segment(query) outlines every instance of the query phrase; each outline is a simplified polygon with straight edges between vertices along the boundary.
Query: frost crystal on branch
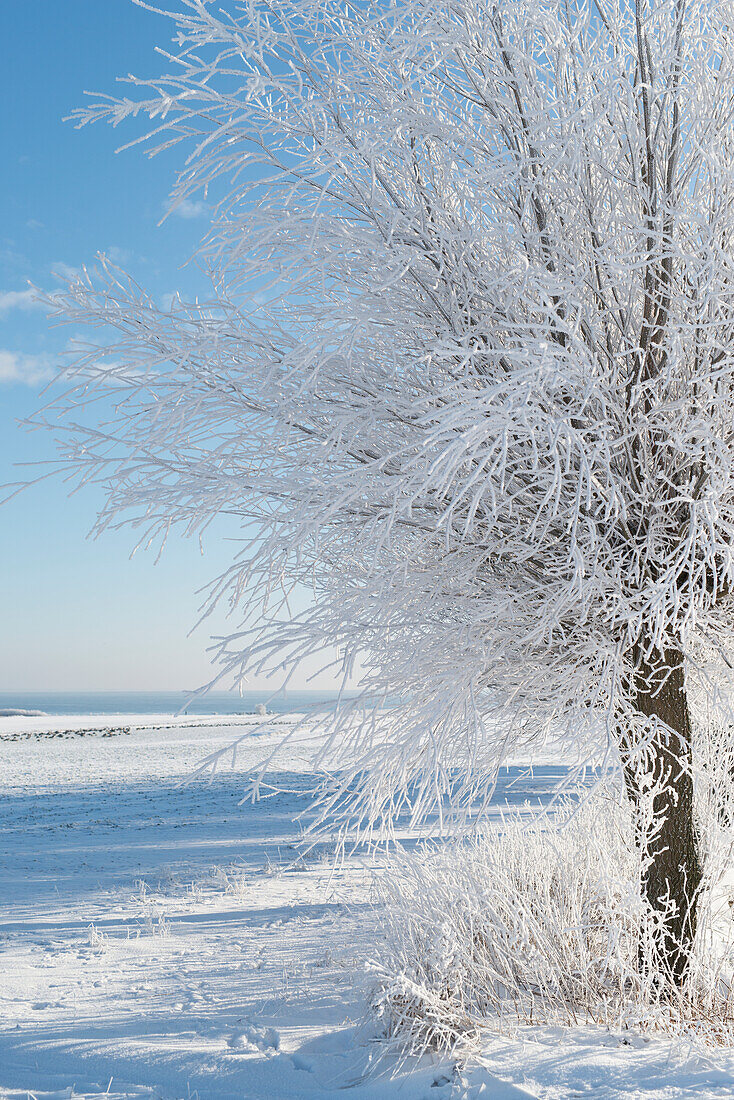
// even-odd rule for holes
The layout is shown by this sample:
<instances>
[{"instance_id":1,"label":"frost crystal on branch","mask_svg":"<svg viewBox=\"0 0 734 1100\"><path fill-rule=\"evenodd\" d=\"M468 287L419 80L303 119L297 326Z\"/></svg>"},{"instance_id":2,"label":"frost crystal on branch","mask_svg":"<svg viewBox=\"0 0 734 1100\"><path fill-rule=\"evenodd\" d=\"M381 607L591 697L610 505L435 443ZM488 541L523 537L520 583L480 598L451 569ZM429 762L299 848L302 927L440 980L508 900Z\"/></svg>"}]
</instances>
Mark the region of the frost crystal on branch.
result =
<instances>
[{"instance_id":1,"label":"frost crystal on branch","mask_svg":"<svg viewBox=\"0 0 734 1100\"><path fill-rule=\"evenodd\" d=\"M104 258L55 303L67 322L99 327L98 347L79 359L63 398L65 457L82 476L110 481L103 525L126 514L150 533L200 528L222 511L257 525L258 535L214 589L243 608L244 628L223 644L219 659L226 674L292 667L328 646L341 652L345 672L361 662L369 697L396 704L384 715L349 707L333 720L331 747L355 815L373 823L407 800L418 817L443 793L460 813L510 752L555 732L582 746L604 717L610 730L635 709L633 676L673 649L685 655L694 636L729 637L734 515L733 3L714 0L473 0L351 4L342 0L254 0L215 6L203 0L182 0L169 75L146 84L130 77L129 97L102 97L76 115L79 122L149 117L153 149L181 145L187 157L171 202L208 194L220 200L201 254L211 271L212 303L175 303L167 312ZM285 593L296 584L313 592L312 606L291 618ZM116 413L101 427L84 406L111 397Z\"/></svg>"}]
</instances>

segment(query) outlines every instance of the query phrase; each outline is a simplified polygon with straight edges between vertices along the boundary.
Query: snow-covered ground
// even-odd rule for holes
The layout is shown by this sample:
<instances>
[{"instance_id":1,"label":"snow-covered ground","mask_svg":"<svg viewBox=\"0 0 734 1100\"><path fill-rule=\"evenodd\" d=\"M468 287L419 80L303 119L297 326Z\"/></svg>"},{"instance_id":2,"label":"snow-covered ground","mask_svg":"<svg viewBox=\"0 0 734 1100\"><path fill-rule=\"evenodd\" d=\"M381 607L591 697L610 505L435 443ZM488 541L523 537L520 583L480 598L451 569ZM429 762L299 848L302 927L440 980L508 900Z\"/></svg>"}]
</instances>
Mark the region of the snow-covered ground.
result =
<instances>
[{"instance_id":1,"label":"snow-covered ground","mask_svg":"<svg viewBox=\"0 0 734 1100\"><path fill-rule=\"evenodd\" d=\"M290 719L277 717L264 733L256 719L80 717L0 717L0 1098L63 1100L72 1097L296 1100L351 1095L357 1100L445 1100L449 1097L517 1098L734 1097L734 1057L693 1055L662 1040L648 1041L593 1029L525 1029L520 1037L487 1037L480 1064L381 1059L376 1027L364 1018L370 979L365 963L379 930L369 902L373 863L355 856L334 872L328 844L300 856L298 815L308 810L309 771L306 757L291 747L278 785L289 790L259 803L240 805L245 773L282 735ZM498 788L498 805L547 795L563 768L548 763L530 776L513 767ZM233 766L185 784L202 758L248 732Z\"/></svg>"}]
</instances>

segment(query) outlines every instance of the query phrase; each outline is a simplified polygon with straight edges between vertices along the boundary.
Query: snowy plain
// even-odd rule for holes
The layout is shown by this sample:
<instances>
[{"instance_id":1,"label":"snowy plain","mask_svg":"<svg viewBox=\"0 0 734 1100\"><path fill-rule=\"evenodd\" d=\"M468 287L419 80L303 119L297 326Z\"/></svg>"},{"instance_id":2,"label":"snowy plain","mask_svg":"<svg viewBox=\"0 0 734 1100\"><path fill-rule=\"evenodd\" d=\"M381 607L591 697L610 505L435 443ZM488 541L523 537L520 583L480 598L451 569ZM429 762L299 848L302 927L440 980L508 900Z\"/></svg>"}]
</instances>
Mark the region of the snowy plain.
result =
<instances>
[{"instance_id":1,"label":"snowy plain","mask_svg":"<svg viewBox=\"0 0 734 1100\"><path fill-rule=\"evenodd\" d=\"M679 1044L593 1028L525 1028L511 1036L488 1033L477 1058L467 1061L387 1057L366 1008L372 982L368 963L379 939L379 911L371 907L373 876L382 872L385 858L354 853L336 870L328 841L306 852L299 844L313 778L306 754L291 746L275 781L283 791L255 804L241 802L248 772L286 733L292 718L192 718L104 716L0 717L0 1099L39 1100L162 1098L166 1100L331 1100L346 1093L358 1100L440 1100L481 1097L490 1100L642 1097L650 1099L734 1097L734 1055L685 1049ZM532 771L518 761L503 774L496 793L497 807L548 798L564 765L547 762ZM213 778L191 776L203 758L245 734L235 762L224 762Z\"/></svg>"}]
</instances>

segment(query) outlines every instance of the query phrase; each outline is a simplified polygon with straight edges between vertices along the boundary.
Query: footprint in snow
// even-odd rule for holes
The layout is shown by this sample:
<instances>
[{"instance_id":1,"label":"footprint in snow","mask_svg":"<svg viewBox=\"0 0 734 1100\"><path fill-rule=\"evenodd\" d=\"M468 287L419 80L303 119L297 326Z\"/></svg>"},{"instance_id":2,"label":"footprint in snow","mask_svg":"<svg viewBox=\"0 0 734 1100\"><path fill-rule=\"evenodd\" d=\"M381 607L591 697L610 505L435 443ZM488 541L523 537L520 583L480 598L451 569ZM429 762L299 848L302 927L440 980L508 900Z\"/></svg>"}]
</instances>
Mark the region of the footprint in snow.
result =
<instances>
[{"instance_id":1,"label":"footprint in snow","mask_svg":"<svg viewBox=\"0 0 734 1100\"><path fill-rule=\"evenodd\" d=\"M296 1053L291 1056L291 1061L294 1067L298 1070L311 1073L314 1073L314 1066L311 1061Z\"/></svg>"}]
</instances>

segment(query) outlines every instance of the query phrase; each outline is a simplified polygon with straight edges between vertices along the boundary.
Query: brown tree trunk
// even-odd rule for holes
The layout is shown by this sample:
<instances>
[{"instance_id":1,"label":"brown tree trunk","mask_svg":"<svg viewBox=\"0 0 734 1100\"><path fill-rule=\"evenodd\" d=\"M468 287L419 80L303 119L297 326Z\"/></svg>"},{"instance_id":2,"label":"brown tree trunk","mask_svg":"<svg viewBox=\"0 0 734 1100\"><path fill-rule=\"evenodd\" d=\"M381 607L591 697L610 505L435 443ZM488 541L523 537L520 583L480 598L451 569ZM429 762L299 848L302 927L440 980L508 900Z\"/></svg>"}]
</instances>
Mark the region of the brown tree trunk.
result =
<instances>
[{"instance_id":1,"label":"brown tree trunk","mask_svg":"<svg viewBox=\"0 0 734 1100\"><path fill-rule=\"evenodd\" d=\"M684 982L696 930L698 899L703 870L693 811L692 742L690 717L684 679L683 656L677 647L671 647L652 663L636 651L635 658L634 702L638 712L649 720L650 740L636 749L632 739L622 739L622 754L626 789L637 811L637 841L646 848L642 874L643 894L653 911L660 914L668 912L671 901L673 908L656 943L657 961L667 984L679 989ZM655 786L652 802L652 829L642 814L642 799L651 779Z\"/></svg>"}]
</instances>

